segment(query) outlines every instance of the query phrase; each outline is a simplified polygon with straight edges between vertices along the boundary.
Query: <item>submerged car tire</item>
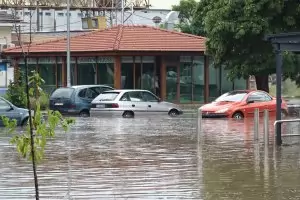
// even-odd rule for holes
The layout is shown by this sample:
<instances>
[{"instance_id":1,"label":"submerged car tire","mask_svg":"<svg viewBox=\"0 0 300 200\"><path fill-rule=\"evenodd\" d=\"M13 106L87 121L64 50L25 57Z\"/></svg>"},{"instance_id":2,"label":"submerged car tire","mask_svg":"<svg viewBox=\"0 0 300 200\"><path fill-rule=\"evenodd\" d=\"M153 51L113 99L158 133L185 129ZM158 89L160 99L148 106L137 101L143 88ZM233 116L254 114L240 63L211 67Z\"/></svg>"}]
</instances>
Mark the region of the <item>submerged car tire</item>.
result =
<instances>
[{"instance_id":1,"label":"submerged car tire","mask_svg":"<svg viewBox=\"0 0 300 200\"><path fill-rule=\"evenodd\" d=\"M124 118L134 118L134 112L132 111L125 111L122 116Z\"/></svg>"},{"instance_id":2,"label":"submerged car tire","mask_svg":"<svg viewBox=\"0 0 300 200\"><path fill-rule=\"evenodd\" d=\"M179 111L175 109L173 109L169 111L168 115L172 117L177 117L179 115Z\"/></svg>"},{"instance_id":3,"label":"submerged car tire","mask_svg":"<svg viewBox=\"0 0 300 200\"><path fill-rule=\"evenodd\" d=\"M80 112L79 115L81 117L90 117L90 115L89 111L85 110L84 110Z\"/></svg>"},{"instance_id":4,"label":"submerged car tire","mask_svg":"<svg viewBox=\"0 0 300 200\"><path fill-rule=\"evenodd\" d=\"M237 119L243 119L244 117L243 113L241 112L235 112L232 116L232 118Z\"/></svg>"},{"instance_id":5,"label":"submerged car tire","mask_svg":"<svg viewBox=\"0 0 300 200\"><path fill-rule=\"evenodd\" d=\"M23 126L27 126L29 123L29 117L25 118L21 123L22 128Z\"/></svg>"}]
</instances>

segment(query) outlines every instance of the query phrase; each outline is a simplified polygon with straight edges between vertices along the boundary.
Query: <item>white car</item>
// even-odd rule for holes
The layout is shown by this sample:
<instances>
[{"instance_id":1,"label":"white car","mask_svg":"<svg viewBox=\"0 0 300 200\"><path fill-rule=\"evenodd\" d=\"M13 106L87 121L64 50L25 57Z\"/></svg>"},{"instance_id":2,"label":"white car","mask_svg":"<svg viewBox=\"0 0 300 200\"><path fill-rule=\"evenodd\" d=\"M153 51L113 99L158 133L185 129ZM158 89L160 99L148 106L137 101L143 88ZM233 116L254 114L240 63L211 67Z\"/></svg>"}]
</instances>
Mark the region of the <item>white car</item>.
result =
<instances>
[{"instance_id":1,"label":"white car","mask_svg":"<svg viewBox=\"0 0 300 200\"><path fill-rule=\"evenodd\" d=\"M149 91L145 90L112 90L110 91L106 91L99 95L91 102L92 104L90 111L91 117L102 116L114 116L112 115L122 116L127 118L131 118L137 115L158 114L167 114L172 117L178 116L183 113L181 109L178 105L160 100L159 98Z\"/></svg>"}]
</instances>

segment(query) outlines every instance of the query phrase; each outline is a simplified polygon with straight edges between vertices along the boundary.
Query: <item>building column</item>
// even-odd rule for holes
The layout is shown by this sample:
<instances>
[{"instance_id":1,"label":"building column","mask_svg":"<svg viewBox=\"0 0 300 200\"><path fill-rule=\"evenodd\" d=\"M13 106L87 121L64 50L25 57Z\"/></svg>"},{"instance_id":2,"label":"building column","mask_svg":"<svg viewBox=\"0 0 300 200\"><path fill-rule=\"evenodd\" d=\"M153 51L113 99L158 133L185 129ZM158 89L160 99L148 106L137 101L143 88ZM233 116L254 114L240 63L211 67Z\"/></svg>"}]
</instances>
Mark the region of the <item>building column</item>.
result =
<instances>
[{"instance_id":1,"label":"building column","mask_svg":"<svg viewBox=\"0 0 300 200\"><path fill-rule=\"evenodd\" d=\"M114 88L117 89L121 89L121 56L115 56L114 59Z\"/></svg>"},{"instance_id":2,"label":"building column","mask_svg":"<svg viewBox=\"0 0 300 200\"><path fill-rule=\"evenodd\" d=\"M166 100L166 68L165 59L162 55L161 60L160 75L160 96L162 100Z\"/></svg>"},{"instance_id":3,"label":"building column","mask_svg":"<svg viewBox=\"0 0 300 200\"><path fill-rule=\"evenodd\" d=\"M209 101L209 58L208 56L204 56L204 103L208 103Z\"/></svg>"}]
</instances>

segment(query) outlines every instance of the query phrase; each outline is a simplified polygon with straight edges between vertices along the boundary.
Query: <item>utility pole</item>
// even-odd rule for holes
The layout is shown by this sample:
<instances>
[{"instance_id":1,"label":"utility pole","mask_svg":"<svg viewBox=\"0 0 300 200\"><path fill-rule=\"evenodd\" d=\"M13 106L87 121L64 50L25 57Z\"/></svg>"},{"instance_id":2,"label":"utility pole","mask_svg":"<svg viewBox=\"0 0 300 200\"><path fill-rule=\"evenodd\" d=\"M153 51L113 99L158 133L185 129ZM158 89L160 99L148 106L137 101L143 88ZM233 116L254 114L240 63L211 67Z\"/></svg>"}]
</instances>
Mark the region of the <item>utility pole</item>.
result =
<instances>
[{"instance_id":1,"label":"utility pole","mask_svg":"<svg viewBox=\"0 0 300 200\"><path fill-rule=\"evenodd\" d=\"M71 85L71 76L70 72L71 74L70 67L70 0L67 0L67 87L70 87Z\"/></svg>"},{"instance_id":2,"label":"utility pole","mask_svg":"<svg viewBox=\"0 0 300 200\"><path fill-rule=\"evenodd\" d=\"M125 4L124 6L124 0L121 0L121 23L123 26L124 22L124 13L125 9L124 11Z\"/></svg>"},{"instance_id":3,"label":"utility pole","mask_svg":"<svg viewBox=\"0 0 300 200\"><path fill-rule=\"evenodd\" d=\"M37 0L36 10L37 12L36 11L37 17L36 25L37 29L37 32L41 31L40 30L40 21L39 6L39 0Z\"/></svg>"}]
</instances>

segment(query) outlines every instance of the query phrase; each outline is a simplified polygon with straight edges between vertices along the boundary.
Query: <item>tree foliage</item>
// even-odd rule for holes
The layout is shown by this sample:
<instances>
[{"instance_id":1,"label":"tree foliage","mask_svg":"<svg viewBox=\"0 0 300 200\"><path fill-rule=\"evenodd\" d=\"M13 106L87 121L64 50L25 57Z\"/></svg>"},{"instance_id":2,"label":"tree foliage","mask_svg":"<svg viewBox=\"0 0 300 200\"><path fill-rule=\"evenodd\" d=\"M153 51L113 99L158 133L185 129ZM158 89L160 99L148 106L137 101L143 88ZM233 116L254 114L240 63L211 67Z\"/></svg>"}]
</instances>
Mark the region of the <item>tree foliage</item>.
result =
<instances>
[{"instance_id":1,"label":"tree foliage","mask_svg":"<svg viewBox=\"0 0 300 200\"><path fill-rule=\"evenodd\" d=\"M40 103L37 99L36 105L33 109L32 123L32 127L34 131L34 152L36 161L41 161L44 156L44 152L47 142L47 138L55 138L55 131L58 126L60 126L65 130L63 131L68 131L71 124L74 123L74 120L70 118L63 118L61 114L57 111L47 110L45 118L40 109ZM28 123L25 128L25 131L20 134L15 134L10 141L10 143L16 146L17 151L22 158L32 159L31 143L30 128L30 124ZM40 99L39 97L45 94L41 87L44 81L37 72L33 71L31 76L29 78L29 94L31 98L35 98ZM7 117L1 116L3 122L9 133L15 133L17 124L15 120L10 120Z\"/></svg>"},{"instance_id":2,"label":"tree foliage","mask_svg":"<svg viewBox=\"0 0 300 200\"><path fill-rule=\"evenodd\" d=\"M179 5L173 5L171 10L179 12L179 24L176 26L183 32L197 35L201 35L203 32L201 28L201 27L191 25L194 20L194 16L196 16L196 9L194 8L197 8L198 2L194 0L180 0Z\"/></svg>"},{"instance_id":3,"label":"tree foliage","mask_svg":"<svg viewBox=\"0 0 300 200\"><path fill-rule=\"evenodd\" d=\"M275 73L275 56L273 48L270 42L264 40L266 35L283 32L300 31L300 5L298 1L275 0L234 0L230 1L224 0L201 0L194 9L194 11L183 12L185 8L183 1L189 2L193 0L182 0L176 9L186 14L182 15L189 20L189 30L193 30L192 33L207 37L207 53L213 57L215 66L224 65L230 72L230 79L243 77L247 79L249 75L254 75L256 78L258 89L262 89L268 91L268 75ZM300 70L297 64L299 61L299 57L290 53L284 53L284 74L285 78L290 78L300 84ZM185 28L181 30L185 33ZM192 15L187 16L190 12Z\"/></svg>"}]
</instances>

